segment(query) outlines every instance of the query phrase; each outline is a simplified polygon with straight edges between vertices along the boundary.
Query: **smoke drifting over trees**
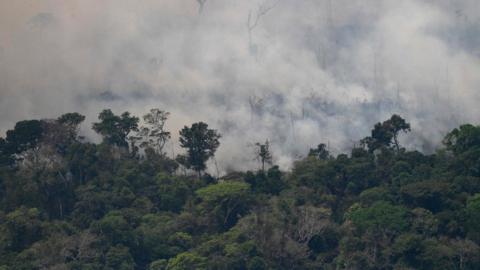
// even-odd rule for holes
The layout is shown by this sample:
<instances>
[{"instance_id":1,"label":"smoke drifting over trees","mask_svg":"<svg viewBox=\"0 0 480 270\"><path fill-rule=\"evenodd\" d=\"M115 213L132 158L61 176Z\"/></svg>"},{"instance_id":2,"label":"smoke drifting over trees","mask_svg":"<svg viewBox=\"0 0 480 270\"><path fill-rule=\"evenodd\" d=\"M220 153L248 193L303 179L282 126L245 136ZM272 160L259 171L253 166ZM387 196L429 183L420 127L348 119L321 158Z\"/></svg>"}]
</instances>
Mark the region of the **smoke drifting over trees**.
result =
<instances>
[{"instance_id":1,"label":"smoke drifting over trees","mask_svg":"<svg viewBox=\"0 0 480 270\"><path fill-rule=\"evenodd\" d=\"M96 139L89 127L100 109L112 107L116 114L127 110L136 115L145 115L145 108L159 108L172 113L166 128L174 135L185 125L204 120L222 134L222 144L217 153L223 169L254 167L250 152L245 150L248 144L269 138L277 165L288 166L295 157L307 153L308 149L323 142L328 144L330 153L353 147L353 143L366 136L373 124L394 114L399 114L410 120L413 132L407 136L403 145L428 151L436 147L423 141L441 142L440 135L464 122L475 122L479 114L480 64L480 12L477 1L423 0L390 1L312 0L246 1L223 0L197 1L193 0L97 1L32 1L0 1L0 129L3 133L18 121L25 119L52 118L65 112L77 111L87 116L83 129L87 138ZM249 17L255 24L253 33L246 25ZM178 149L179 145L166 145L165 149ZM260 7L268 7L259 17Z\"/></svg>"}]
</instances>

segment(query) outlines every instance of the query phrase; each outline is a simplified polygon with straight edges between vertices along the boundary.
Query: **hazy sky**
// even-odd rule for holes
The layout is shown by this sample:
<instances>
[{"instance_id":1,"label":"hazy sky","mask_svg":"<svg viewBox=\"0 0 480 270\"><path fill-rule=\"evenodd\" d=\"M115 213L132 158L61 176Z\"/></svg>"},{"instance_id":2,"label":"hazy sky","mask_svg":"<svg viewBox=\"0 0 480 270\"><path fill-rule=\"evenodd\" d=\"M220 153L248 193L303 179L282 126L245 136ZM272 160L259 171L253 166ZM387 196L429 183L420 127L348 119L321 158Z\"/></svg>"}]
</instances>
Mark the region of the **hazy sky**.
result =
<instances>
[{"instance_id":1,"label":"hazy sky","mask_svg":"<svg viewBox=\"0 0 480 270\"><path fill-rule=\"evenodd\" d=\"M465 122L477 123L480 97L480 3L476 0L244 0L207 0L201 13L196 0L29 0L0 0L0 129L1 135L19 120L35 118L52 118L66 112L77 111L88 116L82 131L94 140L90 126L102 108L111 108L118 113L128 110L140 117L154 106L172 112L168 127L175 135L182 126L203 120L223 134L217 160L221 169L254 167L252 143L271 139L275 161L284 167L319 143L328 143L332 151L336 152L351 148L356 141L368 135L373 124L386 119L393 113L399 113L412 123L413 133L403 138L405 146L422 150L432 150L448 130ZM178 153L175 137L170 151Z\"/></svg>"}]
</instances>

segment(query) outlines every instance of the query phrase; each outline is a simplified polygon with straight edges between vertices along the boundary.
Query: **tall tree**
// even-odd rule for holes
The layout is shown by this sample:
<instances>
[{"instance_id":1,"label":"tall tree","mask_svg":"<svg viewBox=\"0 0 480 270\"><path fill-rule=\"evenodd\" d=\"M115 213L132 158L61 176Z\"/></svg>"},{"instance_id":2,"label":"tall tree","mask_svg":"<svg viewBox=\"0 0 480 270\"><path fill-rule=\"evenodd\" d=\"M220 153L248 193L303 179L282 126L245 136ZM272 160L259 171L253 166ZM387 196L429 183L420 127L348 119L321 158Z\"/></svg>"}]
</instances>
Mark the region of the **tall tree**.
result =
<instances>
[{"instance_id":1,"label":"tall tree","mask_svg":"<svg viewBox=\"0 0 480 270\"><path fill-rule=\"evenodd\" d=\"M43 138L45 131L45 122L40 120L25 120L16 123L14 129L7 131L5 139L1 138L0 141L0 164L5 164L9 165L13 164L17 160L23 160L24 156L25 155L21 154L28 150L33 149L38 150L38 146Z\"/></svg>"},{"instance_id":2,"label":"tall tree","mask_svg":"<svg viewBox=\"0 0 480 270\"><path fill-rule=\"evenodd\" d=\"M73 140L75 140L78 134L79 125L85 120L85 116L82 115L78 113L74 112L75 113L68 113L64 114L57 119L57 122L65 127L67 132L68 132L69 137Z\"/></svg>"},{"instance_id":3,"label":"tall tree","mask_svg":"<svg viewBox=\"0 0 480 270\"><path fill-rule=\"evenodd\" d=\"M0 137L0 165L4 164L8 164L10 159L10 155L7 153L7 149L6 148L7 144L5 140L5 139Z\"/></svg>"},{"instance_id":4,"label":"tall tree","mask_svg":"<svg viewBox=\"0 0 480 270\"><path fill-rule=\"evenodd\" d=\"M212 129L208 129L208 124L201 122L197 122L199 123L195 123L190 127L185 126L180 132L180 143L181 147L187 149L187 158L186 163L188 167L196 171L200 175L202 171L206 169L206 165L205 164L207 160L214 156L216 150L220 144L219 139L221 136L217 131Z\"/></svg>"},{"instance_id":5,"label":"tall tree","mask_svg":"<svg viewBox=\"0 0 480 270\"><path fill-rule=\"evenodd\" d=\"M86 117L77 113L68 113L63 115L55 120L47 120L43 121L43 125L44 133L42 140L42 145L51 147L56 150L57 153L61 154L65 154L68 147L79 140L78 134L80 125Z\"/></svg>"},{"instance_id":6,"label":"tall tree","mask_svg":"<svg viewBox=\"0 0 480 270\"><path fill-rule=\"evenodd\" d=\"M128 147L127 137L130 132L134 131L138 131L138 127L139 117L131 116L129 112L125 112L120 116L115 115L110 109L106 109L101 112L98 117L101 122L93 123L93 127L94 131L102 135L105 143L122 147Z\"/></svg>"},{"instance_id":7,"label":"tall tree","mask_svg":"<svg viewBox=\"0 0 480 270\"><path fill-rule=\"evenodd\" d=\"M380 122L376 124L371 132L371 136L363 139L362 141L368 148L370 152L386 147L388 148L393 147L397 153L400 151L400 147L398 139L399 132L406 132L410 131L410 124L406 122L403 118L395 114L391 118L381 123Z\"/></svg>"},{"instance_id":8,"label":"tall tree","mask_svg":"<svg viewBox=\"0 0 480 270\"><path fill-rule=\"evenodd\" d=\"M272 156L270 150L270 144L268 140L265 140L267 141L263 144L262 144L258 142L254 145L257 147L256 150L256 159L260 161L262 166L262 170L264 173L265 169L265 164L272 164Z\"/></svg>"},{"instance_id":9,"label":"tall tree","mask_svg":"<svg viewBox=\"0 0 480 270\"><path fill-rule=\"evenodd\" d=\"M457 128L456 128L446 135L443 141L447 148L447 149L458 155L472 149L480 147L480 127L469 124L465 124Z\"/></svg>"},{"instance_id":10,"label":"tall tree","mask_svg":"<svg viewBox=\"0 0 480 270\"><path fill-rule=\"evenodd\" d=\"M257 52L257 47L253 42L252 38L252 34L254 30L258 25L260 18L264 16L279 3L276 1L270 4L266 2L259 5L257 10L254 15L251 10L249 12L246 26L247 26L249 42L249 49L251 54L255 55Z\"/></svg>"},{"instance_id":11,"label":"tall tree","mask_svg":"<svg viewBox=\"0 0 480 270\"><path fill-rule=\"evenodd\" d=\"M468 199L466 209L467 218L466 227L470 238L480 242L480 222L479 224L480 216L480 193L478 193Z\"/></svg>"},{"instance_id":12,"label":"tall tree","mask_svg":"<svg viewBox=\"0 0 480 270\"><path fill-rule=\"evenodd\" d=\"M19 153L31 148L35 147L40 141L42 137L43 133L43 126L42 121L38 120L27 120L23 121L17 122L13 130L7 131L6 136L7 147L11 153Z\"/></svg>"},{"instance_id":13,"label":"tall tree","mask_svg":"<svg viewBox=\"0 0 480 270\"><path fill-rule=\"evenodd\" d=\"M227 229L233 226L237 221L239 217L247 212L251 199L250 185L246 183L233 181L234 182L223 182L207 186L196 191L197 196L203 201L197 206L199 208L199 212L204 216L209 217L208 226L216 225L223 229Z\"/></svg>"},{"instance_id":14,"label":"tall tree","mask_svg":"<svg viewBox=\"0 0 480 270\"><path fill-rule=\"evenodd\" d=\"M392 135L393 141L394 146L398 153L400 151L400 147L398 139L398 136L400 132L406 132L404 133L411 131L410 124L406 122L403 118L398 115L394 114L390 119L383 123L386 125L390 131Z\"/></svg>"},{"instance_id":15,"label":"tall tree","mask_svg":"<svg viewBox=\"0 0 480 270\"><path fill-rule=\"evenodd\" d=\"M154 149L158 154L163 155L163 149L166 143L171 137L171 133L165 130L165 124L168 117L170 113L159 109L151 109L149 113L143 116L143 118L145 125L141 127L138 135L141 137L142 142L140 145L141 147L150 148Z\"/></svg>"},{"instance_id":16,"label":"tall tree","mask_svg":"<svg viewBox=\"0 0 480 270\"><path fill-rule=\"evenodd\" d=\"M327 145L323 143L321 143L314 149L310 149L308 156L317 158L318 159L323 160L327 160L330 156L330 154L327 148Z\"/></svg>"}]
</instances>

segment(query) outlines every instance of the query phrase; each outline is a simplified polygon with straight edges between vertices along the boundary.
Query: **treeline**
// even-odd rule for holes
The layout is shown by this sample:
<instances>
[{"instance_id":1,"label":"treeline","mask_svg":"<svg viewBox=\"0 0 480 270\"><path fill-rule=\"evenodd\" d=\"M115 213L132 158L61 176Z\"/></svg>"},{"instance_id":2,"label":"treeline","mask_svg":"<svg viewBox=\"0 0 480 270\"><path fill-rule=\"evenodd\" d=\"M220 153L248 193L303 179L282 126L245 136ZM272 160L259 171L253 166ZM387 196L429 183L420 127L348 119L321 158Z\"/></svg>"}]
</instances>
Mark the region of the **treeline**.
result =
<instances>
[{"instance_id":1,"label":"treeline","mask_svg":"<svg viewBox=\"0 0 480 270\"><path fill-rule=\"evenodd\" d=\"M310 150L307 157L297 161L291 171L283 172L273 162L269 142L255 144L261 169L244 172L234 172L217 179L205 172L206 164L220 145L221 135L202 121L181 129L179 142L185 153L172 159L165 154L165 145L172 136L165 128L169 112L153 109L141 119L126 112L118 116L109 110L102 111L92 129L103 137L102 143L94 144L79 136L79 127L86 117L76 113L69 113L52 120L28 120L19 122L0 139L0 269L121 269L168 269L480 269L480 126L463 125L447 134L442 148L432 155L403 149L398 140L402 133L410 131L410 125L398 115L374 126L371 133L347 154L331 155L324 143Z\"/></svg>"}]
</instances>

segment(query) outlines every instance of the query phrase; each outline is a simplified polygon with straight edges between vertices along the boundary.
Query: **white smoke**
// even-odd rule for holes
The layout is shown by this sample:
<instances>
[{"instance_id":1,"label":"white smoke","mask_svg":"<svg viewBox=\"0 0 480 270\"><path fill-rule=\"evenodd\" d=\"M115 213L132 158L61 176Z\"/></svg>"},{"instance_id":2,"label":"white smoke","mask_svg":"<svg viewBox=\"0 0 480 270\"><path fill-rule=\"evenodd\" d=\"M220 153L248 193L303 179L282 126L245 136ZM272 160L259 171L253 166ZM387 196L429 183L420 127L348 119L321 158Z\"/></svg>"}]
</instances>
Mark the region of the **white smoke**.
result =
<instances>
[{"instance_id":1,"label":"white smoke","mask_svg":"<svg viewBox=\"0 0 480 270\"><path fill-rule=\"evenodd\" d=\"M20 120L32 118L52 118L66 112L77 111L88 116L83 132L94 138L90 125L103 108L111 108L118 113L128 111L140 116L154 106L173 113L167 125L174 135L185 125L202 120L223 134L216 161L221 170L255 168L252 144L270 139L276 163L286 168L297 158L319 143L327 143L331 151L338 152L351 148L358 140L368 135L374 123L387 119L392 113L398 113L411 122L413 133L403 138L406 146L423 150L432 150L448 130L465 122L475 122L479 111L480 61L480 11L477 0L357 0L207 0L200 14L197 0L103 0L72 0L16 1L0 0L0 130L4 132ZM170 150L173 154L179 151L175 136ZM249 13L251 18L250 27L258 17L257 25L247 28Z\"/></svg>"}]
</instances>

